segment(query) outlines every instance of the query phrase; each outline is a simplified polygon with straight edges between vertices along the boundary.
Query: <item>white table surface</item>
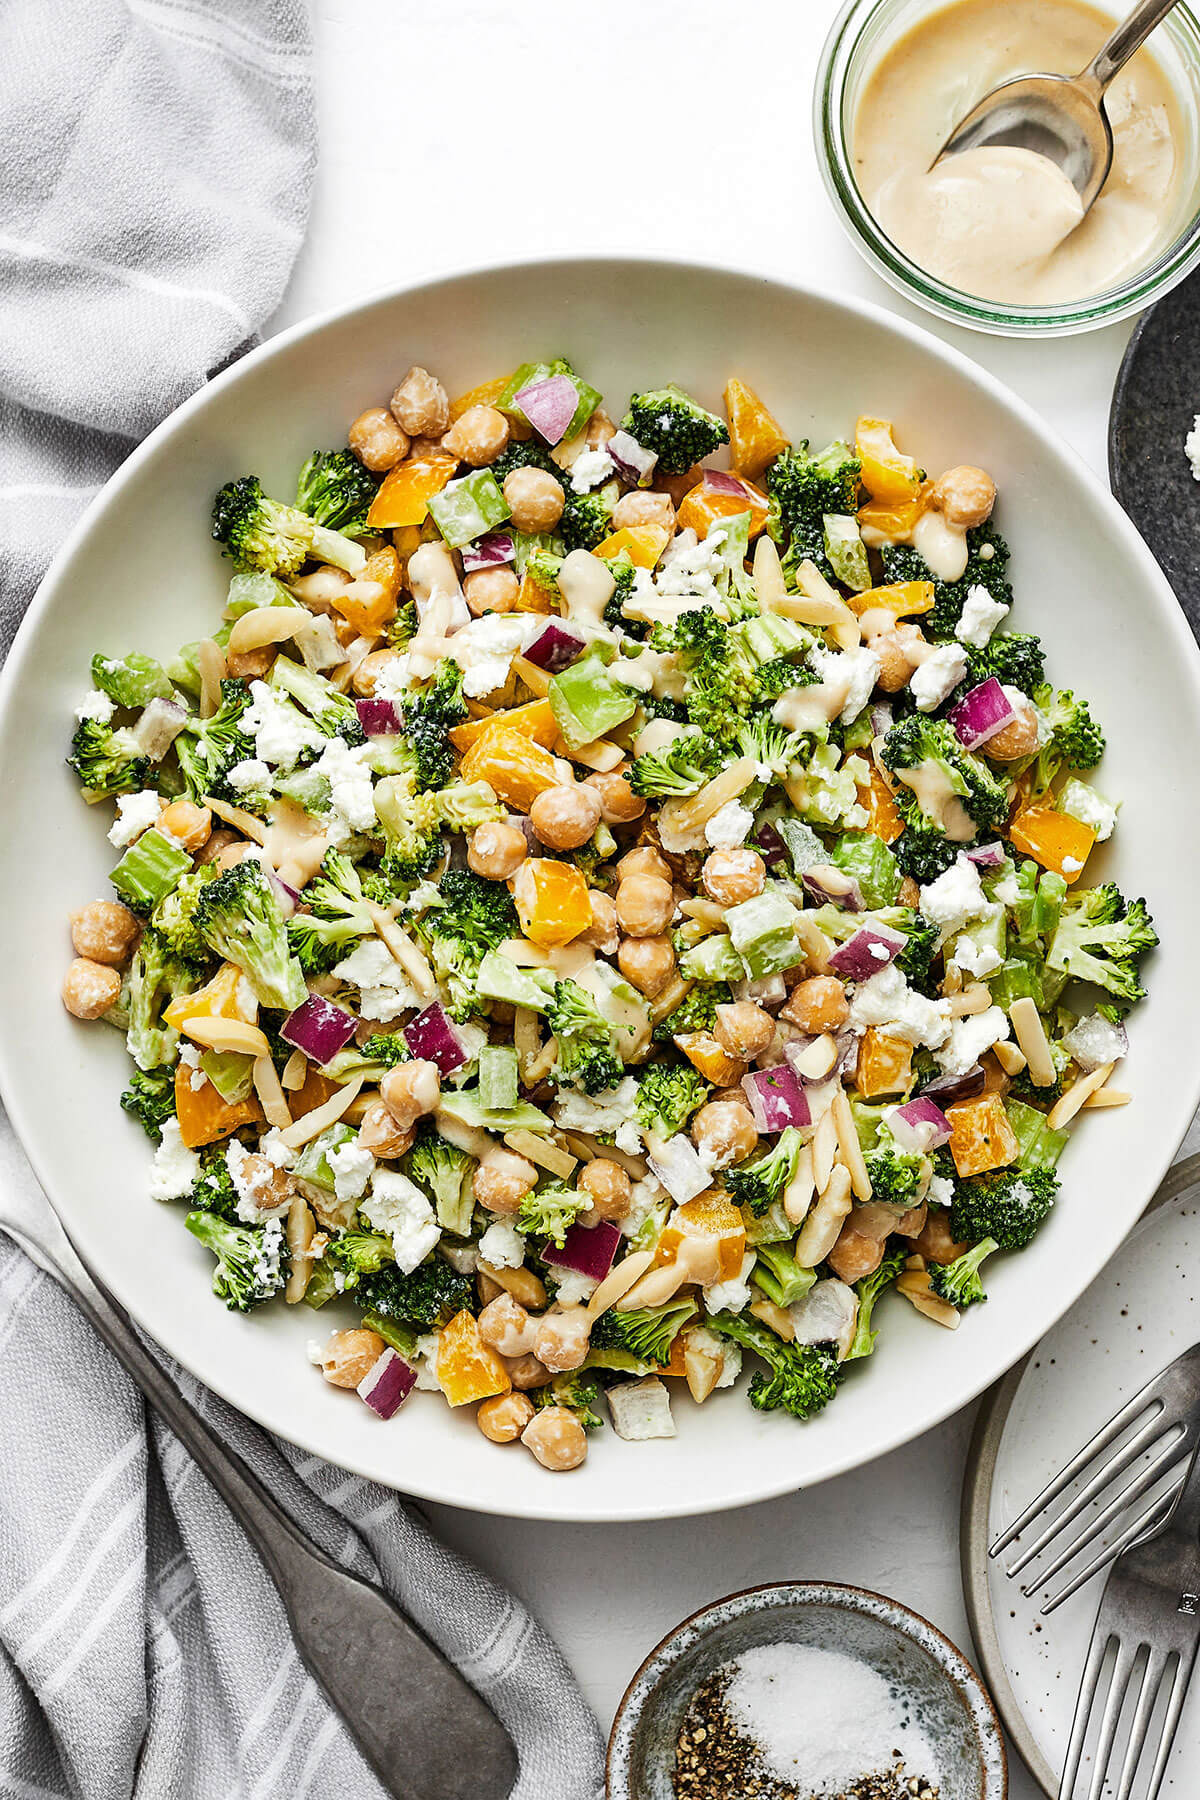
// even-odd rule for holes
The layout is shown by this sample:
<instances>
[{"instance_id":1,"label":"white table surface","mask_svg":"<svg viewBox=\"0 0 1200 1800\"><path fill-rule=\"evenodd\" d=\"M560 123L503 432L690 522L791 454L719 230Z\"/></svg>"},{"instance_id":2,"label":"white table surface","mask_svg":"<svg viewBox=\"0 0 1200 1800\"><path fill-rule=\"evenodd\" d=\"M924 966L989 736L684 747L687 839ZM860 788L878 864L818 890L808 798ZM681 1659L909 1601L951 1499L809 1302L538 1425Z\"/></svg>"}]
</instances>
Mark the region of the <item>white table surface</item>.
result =
<instances>
[{"instance_id":1,"label":"white table surface","mask_svg":"<svg viewBox=\"0 0 1200 1800\"><path fill-rule=\"evenodd\" d=\"M955 342L1052 419L1088 463L1103 475L1108 400L1128 330L1125 326L1035 345L953 329L908 306L859 261L827 202L811 150L810 93L819 50L838 0L409 0L314 0L321 149L310 232L276 325L280 327L387 286L441 275L463 266L554 252L660 251L793 277L889 306ZM436 1529L517 1591L558 1638L605 1725L640 1658L684 1615L726 1591L781 1578L823 1577L873 1587L921 1610L971 1654L958 1569L958 1502L971 1417L968 1412L873 1466L811 1491L712 1518L607 1528L528 1524L433 1507ZM1011 1800L1035 1800L1034 1783L1014 1767ZM712 131L692 131L687 120L708 117Z\"/></svg>"}]
</instances>

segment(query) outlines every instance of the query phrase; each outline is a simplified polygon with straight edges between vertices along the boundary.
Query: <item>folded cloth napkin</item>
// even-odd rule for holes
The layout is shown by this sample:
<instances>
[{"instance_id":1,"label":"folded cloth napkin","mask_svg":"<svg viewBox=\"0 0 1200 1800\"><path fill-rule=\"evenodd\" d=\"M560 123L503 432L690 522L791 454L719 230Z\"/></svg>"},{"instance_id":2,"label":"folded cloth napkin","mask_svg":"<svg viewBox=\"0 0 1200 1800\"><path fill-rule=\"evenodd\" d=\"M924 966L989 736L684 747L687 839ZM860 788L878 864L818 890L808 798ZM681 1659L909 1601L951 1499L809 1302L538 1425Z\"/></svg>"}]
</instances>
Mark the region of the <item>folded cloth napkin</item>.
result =
<instances>
[{"instance_id":1,"label":"folded cloth napkin","mask_svg":"<svg viewBox=\"0 0 1200 1800\"><path fill-rule=\"evenodd\" d=\"M304 230L315 152L309 37L304 0L9 0L0 10L0 320L0 651L6 650L48 559L91 497L149 428L251 342L279 301ZM56 1284L0 1237L0 1800L181 1800L370 1799L382 1791L296 1655L274 1587L230 1514ZM493 1705L516 1741L522 1769L513 1800L595 1800L601 1788L601 1735L556 1647L511 1596L441 1544L394 1494L269 1439L175 1367L179 1386L327 1552L386 1587ZM0 1118L0 1194L45 1204L6 1123Z\"/></svg>"}]
</instances>

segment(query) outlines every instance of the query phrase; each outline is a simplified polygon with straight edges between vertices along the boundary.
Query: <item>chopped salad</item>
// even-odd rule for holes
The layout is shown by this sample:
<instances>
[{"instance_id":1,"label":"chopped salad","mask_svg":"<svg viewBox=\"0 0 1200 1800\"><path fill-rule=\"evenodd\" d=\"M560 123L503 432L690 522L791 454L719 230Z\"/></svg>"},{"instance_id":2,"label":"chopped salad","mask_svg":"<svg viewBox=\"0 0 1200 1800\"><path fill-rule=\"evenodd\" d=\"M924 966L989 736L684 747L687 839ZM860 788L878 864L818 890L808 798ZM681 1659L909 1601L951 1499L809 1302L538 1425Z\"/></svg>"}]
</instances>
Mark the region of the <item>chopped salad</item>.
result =
<instances>
[{"instance_id":1,"label":"chopped salad","mask_svg":"<svg viewBox=\"0 0 1200 1800\"><path fill-rule=\"evenodd\" d=\"M1085 700L1048 682L1039 638L1007 627L1014 600L990 476L964 464L931 477L897 446L890 422L860 416L850 441L791 445L758 395L732 379L721 416L673 386L633 395L619 426L582 375L563 359L526 365L454 400L419 366L349 427L348 447L311 455L288 502L243 476L216 495L212 531L234 567L214 632L164 663L139 651L95 655L69 758L88 802L115 802L113 892L74 913L65 1006L124 1031L135 1070L120 1103L155 1143L150 1195L185 1205L184 1225L214 1257L213 1292L241 1312L275 1299L313 1309L319 1371L388 1420L416 1388L435 1389L497 1444L520 1440L548 1470L577 1468L605 1411L621 1439L673 1436L672 1395L704 1402L752 1361L750 1405L808 1420L874 1350L889 1291L946 1329L982 1299L989 1259L1027 1248L1056 1201L1059 1159L1076 1115L1126 1103L1111 1081L1155 933L1144 902L1085 878L1090 852L1114 831L1118 808L1092 784L1105 739Z\"/></svg>"}]
</instances>

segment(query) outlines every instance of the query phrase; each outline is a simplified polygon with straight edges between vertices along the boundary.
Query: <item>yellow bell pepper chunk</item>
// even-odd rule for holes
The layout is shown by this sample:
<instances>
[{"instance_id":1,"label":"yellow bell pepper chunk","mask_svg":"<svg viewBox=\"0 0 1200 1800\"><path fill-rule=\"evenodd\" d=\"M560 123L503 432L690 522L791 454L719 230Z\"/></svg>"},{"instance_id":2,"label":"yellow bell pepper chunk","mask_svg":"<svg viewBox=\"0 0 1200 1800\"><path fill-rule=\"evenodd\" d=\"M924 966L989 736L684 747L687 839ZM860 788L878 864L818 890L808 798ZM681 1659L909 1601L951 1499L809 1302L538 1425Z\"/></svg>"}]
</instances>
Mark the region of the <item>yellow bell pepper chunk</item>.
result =
<instances>
[{"instance_id":1,"label":"yellow bell pepper chunk","mask_svg":"<svg viewBox=\"0 0 1200 1800\"><path fill-rule=\"evenodd\" d=\"M212 1082L205 1078L198 1088L193 1086L193 1069L181 1061L177 1066L174 1082L176 1112L183 1144L192 1150L218 1141L242 1126L260 1122L263 1117L261 1106L253 1094L238 1102L225 1102Z\"/></svg>"},{"instance_id":2,"label":"yellow bell pepper chunk","mask_svg":"<svg viewBox=\"0 0 1200 1800\"><path fill-rule=\"evenodd\" d=\"M253 1025L257 1019L257 1001L239 969L233 963L225 963L208 983L193 993L173 1000L164 1011L164 1020L176 1030L185 1030L189 1021L202 1018L222 1018L238 1020Z\"/></svg>"},{"instance_id":3,"label":"yellow bell pepper chunk","mask_svg":"<svg viewBox=\"0 0 1200 1800\"><path fill-rule=\"evenodd\" d=\"M468 410L476 406L494 406L507 385L510 377L506 376L483 383L469 390L450 403L450 419L453 424Z\"/></svg>"},{"instance_id":4,"label":"yellow bell pepper chunk","mask_svg":"<svg viewBox=\"0 0 1200 1800\"><path fill-rule=\"evenodd\" d=\"M874 609L887 609L897 618L928 612L934 606L934 582L917 580L872 588L848 597L847 603L858 617Z\"/></svg>"},{"instance_id":5,"label":"yellow bell pepper chunk","mask_svg":"<svg viewBox=\"0 0 1200 1800\"><path fill-rule=\"evenodd\" d=\"M388 472L375 496L368 514L367 523L373 529L392 529L409 526L420 526L428 515L428 500L448 485L459 465L453 456L435 453L427 457L402 462Z\"/></svg>"},{"instance_id":6,"label":"yellow bell pepper chunk","mask_svg":"<svg viewBox=\"0 0 1200 1800\"><path fill-rule=\"evenodd\" d=\"M980 1174L1009 1165L1018 1156L1020 1147L999 1094L992 1093L949 1106L945 1115L951 1127L949 1145L958 1175L964 1177Z\"/></svg>"},{"instance_id":7,"label":"yellow bell pepper chunk","mask_svg":"<svg viewBox=\"0 0 1200 1800\"><path fill-rule=\"evenodd\" d=\"M1018 813L1012 823L1009 834L1011 842L1045 868L1060 874L1068 886L1077 880L1096 841L1096 834L1087 825L1044 804L1036 804Z\"/></svg>"},{"instance_id":8,"label":"yellow bell pepper chunk","mask_svg":"<svg viewBox=\"0 0 1200 1800\"><path fill-rule=\"evenodd\" d=\"M868 1026L860 1043L854 1083L863 1099L905 1093L912 1082L912 1045L905 1040L884 1033L874 1026Z\"/></svg>"},{"instance_id":9,"label":"yellow bell pepper chunk","mask_svg":"<svg viewBox=\"0 0 1200 1800\"><path fill-rule=\"evenodd\" d=\"M740 1271L746 1248L745 1226L741 1214L723 1190L711 1189L674 1210L660 1237L655 1259L660 1262L673 1261L683 1239L692 1235L717 1239L720 1272L723 1280L734 1279Z\"/></svg>"},{"instance_id":10,"label":"yellow bell pepper chunk","mask_svg":"<svg viewBox=\"0 0 1200 1800\"><path fill-rule=\"evenodd\" d=\"M877 768L872 765L869 784L858 787L858 801L868 813L867 830L889 845L898 839L904 830L904 821L897 807L891 790Z\"/></svg>"},{"instance_id":11,"label":"yellow bell pepper chunk","mask_svg":"<svg viewBox=\"0 0 1200 1800\"><path fill-rule=\"evenodd\" d=\"M869 501L859 508L857 516L860 528L865 534L878 533L882 542L904 542L909 540L915 527L925 510L924 499L919 497L913 500L891 504Z\"/></svg>"},{"instance_id":12,"label":"yellow bell pepper chunk","mask_svg":"<svg viewBox=\"0 0 1200 1800\"><path fill-rule=\"evenodd\" d=\"M752 539L762 531L769 515L769 499L749 482L739 476L732 478L738 482L739 492L726 492L723 485L715 486L705 477L686 495L677 512L677 524L680 529L692 528L702 540L711 528L722 519L734 517L749 512L750 516L749 534Z\"/></svg>"},{"instance_id":13,"label":"yellow bell pepper chunk","mask_svg":"<svg viewBox=\"0 0 1200 1800\"><path fill-rule=\"evenodd\" d=\"M482 1341L475 1318L466 1309L451 1319L440 1333L434 1364L436 1379L450 1406L455 1407L509 1392L511 1388L511 1379L499 1355Z\"/></svg>"},{"instance_id":14,"label":"yellow bell pepper chunk","mask_svg":"<svg viewBox=\"0 0 1200 1800\"><path fill-rule=\"evenodd\" d=\"M484 731L464 756L460 769L462 780L469 782L479 780L488 782L502 801L519 812L526 813L537 795L563 782L552 755L529 736L500 723Z\"/></svg>"},{"instance_id":15,"label":"yellow bell pepper chunk","mask_svg":"<svg viewBox=\"0 0 1200 1800\"><path fill-rule=\"evenodd\" d=\"M555 611L554 599L551 591L536 580L528 566L523 575L513 610L531 613L548 615Z\"/></svg>"},{"instance_id":16,"label":"yellow bell pepper chunk","mask_svg":"<svg viewBox=\"0 0 1200 1800\"><path fill-rule=\"evenodd\" d=\"M488 732L502 729L515 731L537 743L550 749L558 738L558 727L548 700L538 699L519 707L487 715L451 729L448 734L449 740L460 753L465 753Z\"/></svg>"},{"instance_id":17,"label":"yellow bell pepper chunk","mask_svg":"<svg viewBox=\"0 0 1200 1800\"><path fill-rule=\"evenodd\" d=\"M666 528L654 525L621 528L595 547L593 554L604 559L616 559L624 550L635 566L650 569L655 566L666 547L671 535Z\"/></svg>"},{"instance_id":18,"label":"yellow bell pepper chunk","mask_svg":"<svg viewBox=\"0 0 1200 1800\"><path fill-rule=\"evenodd\" d=\"M855 446L862 465L861 475L862 483L874 500L887 502L903 502L915 500L921 488L922 475L913 458L902 455L894 443L892 422L862 416L856 423Z\"/></svg>"},{"instance_id":19,"label":"yellow bell pepper chunk","mask_svg":"<svg viewBox=\"0 0 1200 1800\"><path fill-rule=\"evenodd\" d=\"M768 465L788 446L788 442L777 422L754 391L734 376L727 383L724 396L730 430L732 466L741 474L756 480Z\"/></svg>"},{"instance_id":20,"label":"yellow bell pepper chunk","mask_svg":"<svg viewBox=\"0 0 1200 1800\"><path fill-rule=\"evenodd\" d=\"M548 858L528 858L521 864L513 883L513 896L523 933L533 943L544 949L559 947L569 943L590 927L592 920L591 904L586 879L575 865Z\"/></svg>"}]
</instances>

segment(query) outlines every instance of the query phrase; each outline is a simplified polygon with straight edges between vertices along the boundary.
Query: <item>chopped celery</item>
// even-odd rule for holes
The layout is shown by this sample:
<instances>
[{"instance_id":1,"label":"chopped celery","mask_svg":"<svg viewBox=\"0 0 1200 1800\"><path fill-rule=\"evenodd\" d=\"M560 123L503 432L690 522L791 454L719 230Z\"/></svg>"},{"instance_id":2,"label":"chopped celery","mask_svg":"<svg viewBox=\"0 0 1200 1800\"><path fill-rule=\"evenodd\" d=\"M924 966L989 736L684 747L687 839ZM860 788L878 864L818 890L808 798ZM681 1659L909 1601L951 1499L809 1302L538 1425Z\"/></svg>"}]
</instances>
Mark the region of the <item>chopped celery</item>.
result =
<instances>
[{"instance_id":1,"label":"chopped celery","mask_svg":"<svg viewBox=\"0 0 1200 1800\"><path fill-rule=\"evenodd\" d=\"M569 747L574 750L594 741L634 715L637 702L629 690L618 686L611 677L600 653L594 649L552 679L549 685L548 698L556 722Z\"/></svg>"},{"instance_id":2,"label":"chopped celery","mask_svg":"<svg viewBox=\"0 0 1200 1800\"><path fill-rule=\"evenodd\" d=\"M173 691L172 684L161 664L156 659L137 653L131 653L123 658L106 658L99 654L94 655L91 662L91 675L95 686L107 694L119 707L140 708L156 698L169 698Z\"/></svg>"},{"instance_id":3,"label":"chopped celery","mask_svg":"<svg viewBox=\"0 0 1200 1800\"><path fill-rule=\"evenodd\" d=\"M510 516L510 510L499 486L490 470L483 468L448 484L441 492L430 497L428 508L446 544L457 549L488 532Z\"/></svg>"},{"instance_id":4,"label":"chopped celery","mask_svg":"<svg viewBox=\"0 0 1200 1800\"><path fill-rule=\"evenodd\" d=\"M1004 1103L1007 1117L1019 1144L1018 1167L1024 1170L1051 1169L1055 1167L1069 1139L1068 1131L1052 1129L1048 1124L1046 1115L1037 1109L1019 1101L1009 1099Z\"/></svg>"},{"instance_id":5,"label":"chopped celery","mask_svg":"<svg viewBox=\"0 0 1200 1800\"><path fill-rule=\"evenodd\" d=\"M705 981L739 981L745 977L745 968L727 933L718 933L706 938L680 958L680 972L685 979Z\"/></svg>"},{"instance_id":6,"label":"chopped celery","mask_svg":"<svg viewBox=\"0 0 1200 1800\"><path fill-rule=\"evenodd\" d=\"M249 611L272 606L295 606L296 601L285 586L274 577L264 572L237 572L231 577L223 616L227 622L232 622Z\"/></svg>"},{"instance_id":7,"label":"chopped celery","mask_svg":"<svg viewBox=\"0 0 1200 1800\"><path fill-rule=\"evenodd\" d=\"M231 1106L245 1099L253 1086L253 1058L242 1053L207 1050L200 1055L200 1067L224 1101Z\"/></svg>"},{"instance_id":8,"label":"chopped celery","mask_svg":"<svg viewBox=\"0 0 1200 1800\"><path fill-rule=\"evenodd\" d=\"M786 1307L803 1297L816 1281L815 1270L802 1268L796 1263L792 1244L780 1242L759 1246L752 1279L766 1296L778 1305Z\"/></svg>"},{"instance_id":9,"label":"chopped celery","mask_svg":"<svg viewBox=\"0 0 1200 1800\"><path fill-rule=\"evenodd\" d=\"M782 817L773 821L775 830L783 842L792 862L794 873L799 876L808 869L829 860L829 854L815 832L798 818Z\"/></svg>"},{"instance_id":10,"label":"chopped celery","mask_svg":"<svg viewBox=\"0 0 1200 1800\"><path fill-rule=\"evenodd\" d=\"M327 1159L329 1151L336 1151L352 1140L357 1134L347 1125L340 1122L331 1126L303 1148L294 1166L294 1173L298 1178L332 1193L335 1188L335 1175Z\"/></svg>"},{"instance_id":11,"label":"chopped celery","mask_svg":"<svg viewBox=\"0 0 1200 1800\"><path fill-rule=\"evenodd\" d=\"M151 907L177 886L182 877L192 869L192 857L172 839L155 827L151 827L128 848L112 872L112 885L135 906Z\"/></svg>"},{"instance_id":12,"label":"chopped celery","mask_svg":"<svg viewBox=\"0 0 1200 1800\"><path fill-rule=\"evenodd\" d=\"M478 1079L481 1104L490 1112L509 1110L519 1103L517 1051L513 1045L489 1045L482 1046L479 1055L479 1074Z\"/></svg>"},{"instance_id":13,"label":"chopped celery","mask_svg":"<svg viewBox=\"0 0 1200 1800\"><path fill-rule=\"evenodd\" d=\"M780 894L767 891L726 910L725 921L732 945L739 955L750 978L757 979L789 969L801 960L802 953L795 929L795 908Z\"/></svg>"},{"instance_id":14,"label":"chopped celery","mask_svg":"<svg viewBox=\"0 0 1200 1800\"><path fill-rule=\"evenodd\" d=\"M547 971L523 969L497 949L486 952L479 966L475 981L476 991L481 998L493 1000L541 1013L547 1011L553 999L556 984L554 976Z\"/></svg>"},{"instance_id":15,"label":"chopped celery","mask_svg":"<svg viewBox=\"0 0 1200 1800\"><path fill-rule=\"evenodd\" d=\"M545 1113L531 1104L519 1102L513 1107L492 1110L485 1106L477 1087L442 1094L439 1110L448 1117L470 1127L500 1131L525 1130L545 1132L551 1129L551 1121Z\"/></svg>"},{"instance_id":16,"label":"chopped celery","mask_svg":"<svg viewBox=\"0 0 1200 1800\"><path fill-rule=\"evenodd\" d=\"M892 905L898 896L901 876L892 852L880 838L870 834L840 836L828 853L827 861L857 881L867 909L874 909Z\"/></svg>"},{"instance_id":17,"label":"chopped celery","mask_svg":"<svg viewBox=\"0 0 1200 1800\"><path fill-rule=\"evenodd\" d=\"M827 558L838 580L858 593L871 588L872 581L866 547L861 537L857 519L851 515L823 515L824 540Z\"/></svg>"}]
</instances>

